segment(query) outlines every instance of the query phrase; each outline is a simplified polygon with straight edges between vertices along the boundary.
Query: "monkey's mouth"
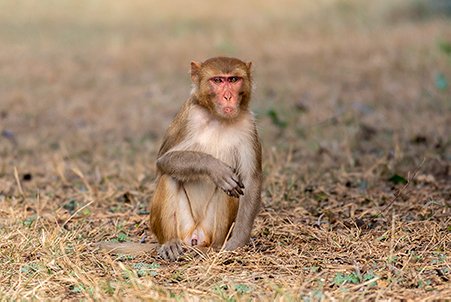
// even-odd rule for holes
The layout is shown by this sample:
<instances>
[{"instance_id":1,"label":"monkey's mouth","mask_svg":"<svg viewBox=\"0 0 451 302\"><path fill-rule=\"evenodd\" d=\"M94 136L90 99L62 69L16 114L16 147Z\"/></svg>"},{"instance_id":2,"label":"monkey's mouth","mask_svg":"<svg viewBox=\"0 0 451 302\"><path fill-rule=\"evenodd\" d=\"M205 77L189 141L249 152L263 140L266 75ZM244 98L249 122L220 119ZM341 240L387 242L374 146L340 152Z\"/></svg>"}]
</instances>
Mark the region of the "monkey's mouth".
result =
<instances>
[{"instance_id":1,"label":"monkey's mouth","mask_svg":"<svg viewBox=\"0 0 451 302\"><path fill-rule=\"evenodd\" d=\"M216 104L214 112L219 116L224 119L233 119L238 116L240 108L235 106L231 106L230 104Z\"/></svg>"},{"instance_id":2,"label":"monkey's mouth","mask_svg":"<svg viewBox=\"0 0 451 302\"><path fill-rule=\"evenodd\" d=\"M223 110L224 113L227 114L232 114L236 111L234 107L224 107Z\"/></svg>"},{"instance_id":3,"label":"monkey's mouth","mask_svg":"<svg viewBox=\"0 0 451 302\"><path fill-rule=\"evenodd\" d=\"M227 106L222 108L223 117L228 118L235 118L238 114L238 108L234 107L231 107Z\"/></svg>"}]
</instances>

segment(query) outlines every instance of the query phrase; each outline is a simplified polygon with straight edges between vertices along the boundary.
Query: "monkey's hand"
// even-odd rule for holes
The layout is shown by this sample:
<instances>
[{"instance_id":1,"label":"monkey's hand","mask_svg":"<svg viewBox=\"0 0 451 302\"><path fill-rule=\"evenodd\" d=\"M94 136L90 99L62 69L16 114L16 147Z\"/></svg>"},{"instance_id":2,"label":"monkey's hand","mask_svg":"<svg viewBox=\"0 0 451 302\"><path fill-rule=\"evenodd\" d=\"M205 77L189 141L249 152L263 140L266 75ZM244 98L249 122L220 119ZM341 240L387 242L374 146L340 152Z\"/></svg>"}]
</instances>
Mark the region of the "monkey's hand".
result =
<instances>
[{"instance_id":1,"label":"monkey's hand","mask_svg":"<svg viewBox=\"0 0 451 302\"><path fill-rule=\"evenodd\" d=\"M174 261L178 259L184 252L182 243L179 239L175 239L170 241L169 241L164 244L162 244L158 251L158 255L162 258L166 260Z\"/></svg>"},{"instance_id":2,"label":"monkey's hand","mask_svg":"<svg viewBox=\"0 0 451 302\"><path fill-rule=\"evenodd\" d=\"M217 160L217 165L211 169L209 169L209 175L213 182L227 194L238 199L240 195L244 195L243 191L245 187L240 180L235 170L221 161Z\"/></svg>"}]
</instances>

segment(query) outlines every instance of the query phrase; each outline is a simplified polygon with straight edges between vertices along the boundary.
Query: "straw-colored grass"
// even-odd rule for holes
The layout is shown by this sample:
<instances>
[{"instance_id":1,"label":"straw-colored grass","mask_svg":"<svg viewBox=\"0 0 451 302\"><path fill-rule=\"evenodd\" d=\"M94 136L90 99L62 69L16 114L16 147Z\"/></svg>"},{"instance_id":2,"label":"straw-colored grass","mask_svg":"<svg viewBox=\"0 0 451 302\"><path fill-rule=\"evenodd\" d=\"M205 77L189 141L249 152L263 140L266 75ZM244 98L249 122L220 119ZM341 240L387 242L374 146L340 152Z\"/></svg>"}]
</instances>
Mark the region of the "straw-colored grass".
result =
<instances>
[{"instance_id":1,"label":"straw-colored grass","mask_svg":"<svg viewBox=\"0 0 451 302\"><path fill-rule=\"evenodd\" d=\"M434 6L417 1L325 1L152 1L44 1L0 1L0 300L234 300L300 301L339 300L442 300L451 298L450 142L451 78L451 20L432 12ZM148 228L148 202L154 190L155 158L165 128L190 91L188 71L190 60L200 60L216 55L230 55L253 61L256 86L252 106L257 115L264 149L264 206L255 224L250 245L234 252L189 253L183 261L168 264L153 253L135 256L105 254L96 250L95 243L106 240L155 242Z\"/></svg>"}]
</instances>

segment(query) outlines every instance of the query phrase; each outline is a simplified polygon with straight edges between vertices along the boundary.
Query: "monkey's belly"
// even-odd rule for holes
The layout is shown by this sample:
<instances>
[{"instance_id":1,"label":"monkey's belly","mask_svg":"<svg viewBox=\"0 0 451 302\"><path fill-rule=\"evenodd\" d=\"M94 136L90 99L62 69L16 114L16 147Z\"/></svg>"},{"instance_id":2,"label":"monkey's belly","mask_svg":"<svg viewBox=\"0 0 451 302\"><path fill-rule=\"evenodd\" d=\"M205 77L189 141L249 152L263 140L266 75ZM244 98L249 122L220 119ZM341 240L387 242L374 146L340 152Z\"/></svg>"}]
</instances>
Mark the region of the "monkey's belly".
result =
<instances>
[{"instance_id":1,"label":"monkey's belly","mask_svg":"<svg viewBox=\"0 0 451 302\"><path fill-rule=\"evenodd\" d=\"M197 180L199 181L186 182L181 185L180 195L178 196L179 204L179 222L178 228L180 239L184 241L187 245L209 246L213 244L222 244L229 226L227 222L229 215L230 206L228 206L229 198L225 193L214 185L214 183L207 179Z\"/></svg>"}]
</instances>

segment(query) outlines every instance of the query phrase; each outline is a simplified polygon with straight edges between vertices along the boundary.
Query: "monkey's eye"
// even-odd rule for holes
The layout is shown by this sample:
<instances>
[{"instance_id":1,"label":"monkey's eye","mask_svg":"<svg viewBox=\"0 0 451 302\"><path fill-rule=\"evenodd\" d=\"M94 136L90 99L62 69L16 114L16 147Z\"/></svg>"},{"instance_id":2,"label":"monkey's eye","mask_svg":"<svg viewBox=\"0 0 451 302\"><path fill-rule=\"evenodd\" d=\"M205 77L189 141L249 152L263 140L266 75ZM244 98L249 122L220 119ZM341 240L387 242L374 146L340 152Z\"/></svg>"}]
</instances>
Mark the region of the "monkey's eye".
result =
<instances>
[{"instance_id":1,"label":"monkey's eye","mask_svg":"<svg viewBox=\"0 0 451 302\"><path fill-rule=\"evenodd\" d=\"M237 82L239 79L239 77L235 76L230 77L228 78L228 82L233 83Z\"/></svg>"},{"instance_id":2,"label":"monkey's eye","mask_svg":"<svg viewBox=\"0 0 451 302\"><path fill-rule=\"evenodd\" d=\"M219 77L214 77L213 79L212 77L212 81L217 84L223 83L223 78Z\"/></svg>"}]
</instances>

